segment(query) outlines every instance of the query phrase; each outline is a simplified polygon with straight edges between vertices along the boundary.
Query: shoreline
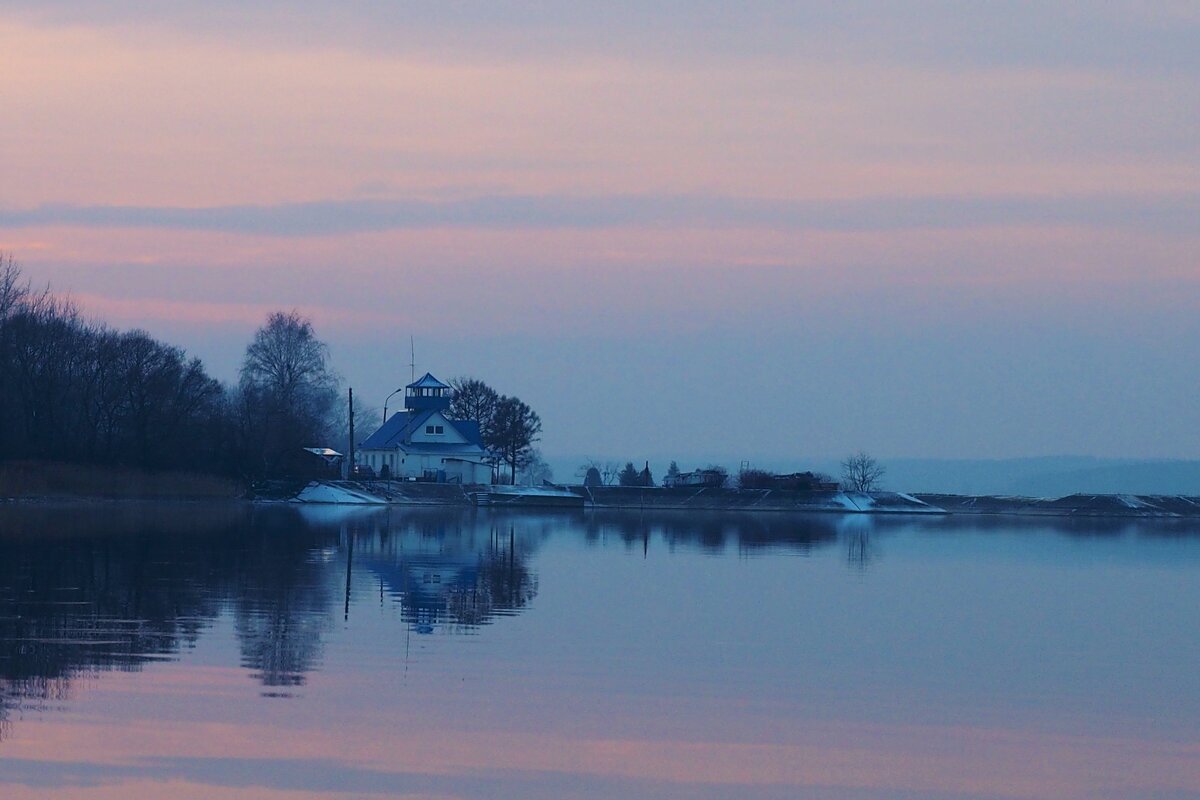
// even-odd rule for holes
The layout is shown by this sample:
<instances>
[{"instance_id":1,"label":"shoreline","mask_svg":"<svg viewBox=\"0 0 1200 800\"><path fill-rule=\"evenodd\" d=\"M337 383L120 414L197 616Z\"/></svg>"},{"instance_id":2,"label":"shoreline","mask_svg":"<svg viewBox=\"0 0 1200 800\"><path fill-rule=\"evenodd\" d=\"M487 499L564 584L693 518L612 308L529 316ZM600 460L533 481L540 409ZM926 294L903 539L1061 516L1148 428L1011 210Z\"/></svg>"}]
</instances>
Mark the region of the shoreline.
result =
<instances>
[{"instance_id":1,"label":"shoreline","mask_svg":"<svg viewBox=\"0 0 1200 800\"><path fill-rule=\"evenodd\" d=\"M793 506L720 504L688 505L622 503L585 503L571 506L527 500L501 504L478 505L465 498L453 503L444 499L383 501L367 503L298 502L292 500L243 497L147 496L56 495L0 496L0 508L113 508L135 506L253 507L399 509L475 509L495 511L624 511L721 514L725 513L774 515L789 514L809 514L843 516L900 516L950 518L1033 519L1096 519L1123 520L1200 521L1200 506L1194 511L1183 513L1151 509L1117 509L1091 508L1086 505L1054 507L1049 504L1070 499L1004 498L1009 503L1003 508L971 507L965 503L949 509L932 507L927 510L881 509L858 510L799 505ZM990 496L964 496L953 496L963 501L990 500ZM1088 495L1103 499L1119 497L1114 495ZM1200 505L1200 498L1180 498ZM930 496L918 492L914 497L925 498Z\"/></svg>"},{"instance_id":2,"label":"shoreline","mask_svg":"<svg viewBox=\"0 0 1200 800\"><path fill-rule=\"evenodd\" d=\"M1047 518L1200 519L1200 495L1074 494L1057 498L915 492L864 492L682 487L559 486L527 487L372 481L271 481L249 487L226 478L179 471L156 473L126 468L109 468L29 462L0 463L0 506L95 506L129 504L258 505L393 507L598 510L744 512Z\"/></svg>"},{"instance_id":3,"label":"shoreline","mask_svg":"<svg viewBox=\"0 0 1200 800\"><path fill-rule=\"evenodd\" d=\"M434 484L326 481L314 482L293 497L277 497L258 501L306 505L447 506L505 508L576 508L584 510L654 510L783 513L811 513L942 516L1039 517L1068 518L1093 517L1144 519L1200 519L1200 496L1075 494L1060 498L1036 498L990 495L959 495L931 493L805 491L603 486L599 487L561 486L551 490L504 486L470 487ZM305 495L305 491L316 485L327 491Z\"/></svg>"}]
</instances>

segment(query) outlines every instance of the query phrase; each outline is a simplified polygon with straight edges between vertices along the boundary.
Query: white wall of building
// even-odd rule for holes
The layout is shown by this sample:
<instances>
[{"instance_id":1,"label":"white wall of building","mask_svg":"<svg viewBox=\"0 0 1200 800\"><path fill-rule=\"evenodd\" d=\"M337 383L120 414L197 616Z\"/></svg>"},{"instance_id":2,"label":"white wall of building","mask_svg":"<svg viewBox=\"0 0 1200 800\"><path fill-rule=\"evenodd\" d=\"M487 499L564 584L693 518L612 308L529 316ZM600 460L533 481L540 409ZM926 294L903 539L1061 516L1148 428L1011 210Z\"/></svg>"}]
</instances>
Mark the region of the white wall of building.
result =
<instances>
[{"instance_id":1,"label":"white wall of building","mask_svg":"<svg viewBox=\"0 0 1200 800\"><path fill-rule=\"evenodd\" d=\"M370 467L378 476L387 465L389 474L396 479L421 478L428 473L444 472L448 481L460 481L465 484L491 484L492 472L489 465L474 462L482 460L482 450L473 455L427 453L407 453L402 444L393 448L359 450L357 460L359 464ZM412 444L451 446L455 449L469 442L441 412L434 412L414 431L410 434L408 442Z\"/></svg>"},{"instance_id":2,"label":"white wall of building","mask_svg":"<svg viewBox=\"0 0 1200 800\"><path fill-rule=\"evenodd\" d=\"M415 443L458 444L465 444L466 440L449 421L440 412L433 414L411 434L411 441ZM435 432L439 427L443 431L439 434Z\"/></svg>"},{"instance_id":3,"label":"white wall of building","mask_svg":"<svg viewBox=\"0 0 1200 800\"><path fill-rule=\"evenodd\" d=\"M367 450L359 452L359 463L372 468L377 475L381 474L383 466L387 464L391 476L398 479L421 478L428 472L444 471L448 481L460 480L465 484L491 484L492 471L489 465L479 463L456 456L444 456L437 454L416 454L406 453L401 447L389 450Z\"/></svg>"}]
</instances>

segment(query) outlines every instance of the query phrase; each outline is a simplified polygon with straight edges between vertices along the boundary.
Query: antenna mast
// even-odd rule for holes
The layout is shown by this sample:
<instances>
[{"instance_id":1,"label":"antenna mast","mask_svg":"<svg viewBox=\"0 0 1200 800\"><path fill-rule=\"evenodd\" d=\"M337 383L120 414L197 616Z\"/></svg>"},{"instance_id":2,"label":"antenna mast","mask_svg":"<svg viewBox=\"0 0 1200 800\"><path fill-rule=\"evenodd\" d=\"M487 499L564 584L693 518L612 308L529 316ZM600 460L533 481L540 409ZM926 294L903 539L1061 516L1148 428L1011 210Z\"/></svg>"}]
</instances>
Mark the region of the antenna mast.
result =
<instances>
[{"instance_id":1,"label":"antenna mast","mask_svg":"<svg viewBox=\"0 0 1200 800\"><path fill-rule=\"evenodd\" d=\"M415 343L412 335L410 335L410 382L415 382Z\"/></svg>"},{"instance_id":2,"label":"antenna mast","mask_svg":"<svg viewBox=\"0 0 1200 800\"><path fill-rule=\"evenodd\" d=\"M348 411L349 433L348 462L346 480L355 480L355 433L354 410L353 392L352 387L348 389Z\"/></svg>"}]
</instances>

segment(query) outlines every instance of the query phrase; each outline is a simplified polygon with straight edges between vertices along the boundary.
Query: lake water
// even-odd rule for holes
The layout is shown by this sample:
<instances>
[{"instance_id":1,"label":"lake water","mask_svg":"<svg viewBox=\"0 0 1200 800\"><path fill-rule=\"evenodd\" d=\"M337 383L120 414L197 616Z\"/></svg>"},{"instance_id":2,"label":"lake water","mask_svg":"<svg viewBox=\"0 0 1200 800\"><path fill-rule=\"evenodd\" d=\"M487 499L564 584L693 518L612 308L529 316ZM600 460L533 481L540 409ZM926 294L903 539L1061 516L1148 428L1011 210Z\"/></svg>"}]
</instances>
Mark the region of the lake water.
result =
<instances>
[{"instance_id":1,"label":"lake water","mask_svg":"<svg viewBox=\"0 0 1200 800\"><path fill-rule=\"evenodd\" d=\"M1200 798L1200 532L1195 523L666 513L505 513L468 510L377 510L119 505L0 508L0 798L25 798L856 798Z\"/></svg>"}]
</instances>

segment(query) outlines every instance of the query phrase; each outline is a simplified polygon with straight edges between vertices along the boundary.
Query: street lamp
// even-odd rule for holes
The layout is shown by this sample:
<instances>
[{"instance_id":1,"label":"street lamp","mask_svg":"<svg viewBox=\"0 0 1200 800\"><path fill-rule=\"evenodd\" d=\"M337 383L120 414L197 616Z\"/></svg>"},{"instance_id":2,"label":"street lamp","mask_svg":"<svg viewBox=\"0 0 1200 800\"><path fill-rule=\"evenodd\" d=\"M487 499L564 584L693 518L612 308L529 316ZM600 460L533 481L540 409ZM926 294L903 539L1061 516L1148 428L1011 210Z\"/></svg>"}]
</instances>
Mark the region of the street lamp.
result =
<instances>
[{"instance_id":1,"label":"street lamp","mask_svg":"<svg viewBox=\"0 0 1200 800\"><path fill-rule=\"evenodd\" d=\"M388 401L396 394L402 391L406 387L401 387L389 394L385 400L384 406L383 417L383 423L387 424L386 423L388 419L387 412Z\"/></svg>"}]
</instances>

